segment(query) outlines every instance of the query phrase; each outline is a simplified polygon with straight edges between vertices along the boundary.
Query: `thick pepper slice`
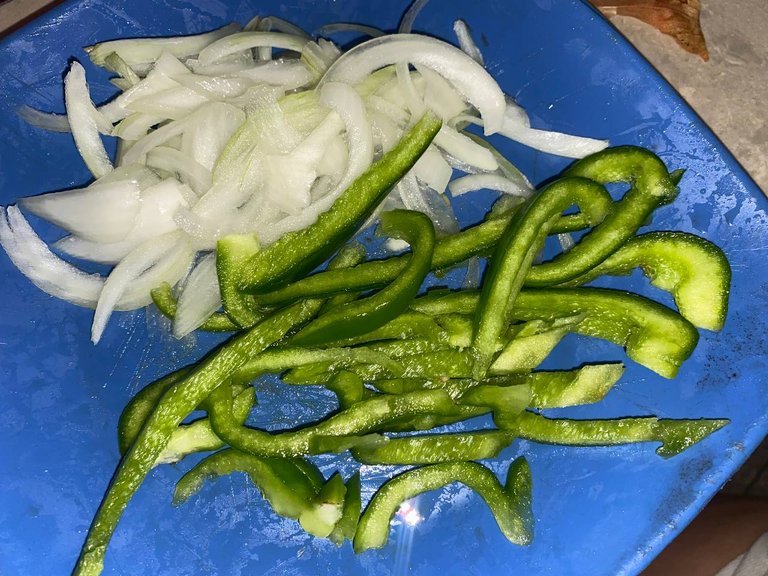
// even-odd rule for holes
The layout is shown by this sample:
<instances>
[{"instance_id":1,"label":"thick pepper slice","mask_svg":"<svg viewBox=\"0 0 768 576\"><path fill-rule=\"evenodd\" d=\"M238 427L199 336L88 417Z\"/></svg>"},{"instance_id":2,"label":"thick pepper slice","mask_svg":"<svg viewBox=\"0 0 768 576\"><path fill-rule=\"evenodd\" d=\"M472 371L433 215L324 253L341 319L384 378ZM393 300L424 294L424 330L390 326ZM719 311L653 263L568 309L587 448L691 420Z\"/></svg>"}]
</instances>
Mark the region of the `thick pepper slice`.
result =
<instances>
[{"instance_id":1,"label":"thick pepper slice","mask_svg":"<svg viewBox=\"0 0 768 576\"><path fill-rule=\"evenodd\" d=\"M382 326L407 309L410 303L416 295L429 270L435 241L434 227L430 219L422 213L404 210L395 210L382 214L380 228L387 235L404 240L412 246L412 255L400 276L385 288L370 296L332 308L321 314L291 339L293 344L306 346L316 345L338 340L352 338L366 334Z\"/></svg>"},{"instance_id":2,"label":"thick pepper slice","mask_svg":"<svg viewBox=\"0 0 768 576\"><path fill-rule=\"evenodd\" d=\"M731 275L730 266L721 248L697 236L681 232L652 232L632 238L618 250L596 267L566 283L567 286L578 286L589 282L600 276L629 274L634 268L640 268L655 286L671 293L682 316L699 328L717 331L723 327L727 313Z\"/></svg>"},{"instance_id":3,"label":"thick pepper slice","mask_svg":"<svg viewBox=\"0 0 768 576\"><path fill-rule=\"evenodd\" d=\"M145 423L140 433L123 458L92 523L74 571L74 576L94 576L102 573L104 556L110 539L126 506L164 449L179 424L228 377L251 357L281 338L296 325L307 322L317 311L322 301L306 300L279 311L268 317L251 329L238 335L212 352L205 358L180 381L164 393L154 410Z\"/></svg>"},{"instance_id":4,"label":"thick pepper slice","mask_svg":"<svg viewBox=\"0 0 768 576\"><path fill-rule=\"evenodd\" d=\"M402 501L455 482L461 482L476 491L488 505L502 532L511 542L521 545L528 545L532 539L531 480L529 465L521 458L510 464L505 485L501 485L496 477L488 468L474 462L461 462L438 464L410 470L392 478L381 487L367 506L360 520L353 544L356 552L383 547L388 539L391 520Z\"/></svg>"},{"instance_id":5,"label":"thick pepper slice","mask_svg":"<svg viewBox=\"0 0 768 576\"><path fill-rule=\"evenodd\" d=\"M620 201L615 203L611 210L597 227L586 235L569 250L546 262L534 266L526 273L525 286L546 286L563 283L587 271L608 257L636 233L641 226L645 225L655 209L674 200L678 192L676 183L661 160L649 150L632 146L622 146L608 149L578 161L563 174L564 178L575 177L586 178L602 184L621 182L632 185Z\"/></svg>"}]
</instances>

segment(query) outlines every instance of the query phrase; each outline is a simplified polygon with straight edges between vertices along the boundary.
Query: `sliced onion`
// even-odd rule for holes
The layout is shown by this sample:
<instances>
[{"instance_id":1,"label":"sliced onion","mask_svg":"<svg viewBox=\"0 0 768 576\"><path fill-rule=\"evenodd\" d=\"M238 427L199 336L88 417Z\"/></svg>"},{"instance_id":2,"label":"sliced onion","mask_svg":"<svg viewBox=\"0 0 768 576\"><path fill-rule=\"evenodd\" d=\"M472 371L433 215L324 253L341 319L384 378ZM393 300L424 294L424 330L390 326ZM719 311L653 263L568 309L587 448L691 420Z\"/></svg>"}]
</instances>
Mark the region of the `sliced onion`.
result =
<instances>
[{"instance_id":1,"label":"sliced onion","mask_svg":"<svg viewBox=\"0 0 768 576\"><path fill-rule=\"evenodd\" d=\"M448 154L462 162L483 171L492 171L498 169L498 162L490 151L469 138L446 125L443 125L434 140L434 143Z\"/></svg>"},{"instance_id":2,"label":"sliced onion","mask_svg":"<svg viewBox=\"0 0 768 576\"><path fill-rule=\"evenodd\" d=\"M118 54L127 64L136 70L136 66L155 62L164 51L180 58L196 55L204 48L217 40L230 35L241 28L235 24L231 24L216 30L198 35L154 38L124 39L104 42L85 48L92 62L100 67L104 65L106 57L113 53Z\"/></svg>"},{"instance_id":3,"label":"sliced onion","mask_svg":"<svg viewBox=\"0 0 768 576\"><path fill-rule=\"evenodd\" d=\"M235 97L243 94L254 82L243 77L223 76L210 76L188 72L174 77L174 80L178 82L183 86L193 91L202 96L207 100L222 100Z\"/></svg>"},{"instance_id":4,"label":"sliced onion","mask_svg":"<svg viewBox=\"0 0 768 576\"><path fill-rule=\"evenodd\" d=\"M160 124L165 121L165 117L156 116L145 114L138 111L127 116L116 125L113 130L112 135L126 141L135 141L140 139L147 135L153 127Z\"/></svg>"},{"instance_id":5,"label":"sliced onion","mask_svg":"<svg viewBox=\"0 0 768 576\"><path fill-rule=\"evenodd\" d=\"M246 116L243 111L229 104L216 102L212 102L202 106L195 111L183 131L181 147L181 151L192 158L196 162L211 172L231 137L245 121Z\"/></svg>"},{"instance_id":6,"label":"sliced onion","mask_svg":"<svg viewBox=\"0 0 768 576\"><path fill-rule=\"evenodd\" d=\"M209 98L199 92L183 86L176 86L133 101L126 105L127 110L160 117L164 119L177 120L185 117L205 103L209 102Z\"/></svg>"},{"instance_id":7,"label":"sliced onion","mask_svg":"<svg viewBox=\"0 0 768 576\"><path fill-rule=\"evenodd\" d=\"M520 183L513 181L499 174L485 173L463 176L452 181L447 185L451 195L455 197L472 191L484 189L496 191L526 198L532 194L532 189L527 186L521 186Z\"/></svg>"},{"instance_id":8,"label":"sliced onion","mask_svg":"<svg viewBox=\"0 0 768 576\"><path fill-rule=\"evenodd\" d=\"M414 84L412 76L407 62L398 62L395 66L397 79L400 90L412 118L416 119L422 116L426 109L421 95L417 90Z\"/></svg>"},{"instance_id":9,"label":"sliced onion","mask_svg":"<svg viewBox=\"0 0 768 576\"><path fill-rule=\"evenodd\" d=\"M401 22L398 28L398 33L409 33L412 31L413 23L418 15L428 2L428 0L414 0L402 17Z\"/></svg>"},{"instance_id":10,"label":"sliced onion","mask_svg":"<svg viewBox=\"0 0 768 576\"><path fill-rule=\"evenodd\" d=\"M458 221L448 200L427 186L420 186L412 171L401 179L396 188L403 203L407 209L421 212L427 215L433 222L437 231L447 234L452 234L459 231Z\"/></svg>"},{"instance_id":11,"label":"sliced onion","mask_svg":"<svg viewBox=\"0 0 768 576\"><path fill-rule=\"evenodd\" d=\"M423 94L424 92L423 100L426 106L432 110L445 121L447 121L458 115L462 114L467 108L466 104L450 86L444 78L429 68L418 64L416 67L424 84Z\"/></svg>"},{"instance_id":12,"label":"sliced onion","mask_svg":"<svg viewBox=\"0 0 768 576\"><path fill-rule=\"evenodd\" d=\"M378 28L370 26L353 23L339 22L324 25L317 31L321 35L332 35L337 33L352 32L371 37L373 38L385 35L385 32Z\"/></svg>"},{"instance_id":13,"label":"sliced onion","mask_svg":"<svg viewBox=\"0 0 768 576\"><path fill-rule=\"evenodd\" d=\"M272 60L272 61L261 63L243 70L236 72L237 76L244 78L254 83L261 82L281 87L286 90L295 90L308 84L312 81L313 77L311 73L301 61L295 60Z\"/></svg>"},{"instance_id":14,"label":"sliced onion","mask_svg":"<svg viewBox=\"0 0 768 576\"><path fill-rule=\"evenodd\" d=\"M290 50L294 52L301 53L307 41L306 37L276 32L245 31L231 34L220 39L201 50L198 56L198 63L204 66L211 64L225 57L235 53L262 47L269 47Z\"/></svg>"},{"instance_id":15,"label":"sliced onion","mask_svg":"<svg viewBox=\"0 0 768 576\"><path fill-rule=\"evenodd\" d=\"M480 65L484 65L484 60L482 54L471 36L468 26L464 21L459 19L454 22L453 29L455 34L456 34L459 45L462 50Z\"/></svg>"},{"instance_id":16,"label":"sliced onion","mask_svg":"<svg viewBox=\"0 0 768 576\"><path fill-rule=\"evenodd\" d=\"M68 118L65 114L58 114L46 113L26 105L21 105L17 112L19 117L31 125L40 128L51 131L60 132L70 132L70 126Z\"/></svg>"},{"instance_id":17,"label":"sliced onion","mask_svg":"<svg viewBox=\"0 0 768 576\"><path fill-rule=\"evenodd\" d=\"M439 193L443 193L450 182L453 172L452 168L435 147L430 146L415 164L413 168L414 174L418 180Z\"/></svg>"},{"instance_id":18,"label":"sliced onion","mask_svg":"<svg viewBox=\"0 0 768 576\"><path fill-rule=\"evenodd\" d=\"M551 131L535 129L512 123L505 122L500 133L513 140L540 151L564 157L578 159L605 149L609 144L609 140L601 140Z\"/></svg>"},{"instance_id":19,"label":"sliced onion","mask_svg":"<svg viewBox=\"0 0 768 576\"><path fill-rule=\"evenodd\" d=\"M141 208L136 218L136 224L123 240L111 243L93 242L77 236L68 236L55 243L55 248L71 256L95 262L107 264L116 264L142 243L154 237L163 235L178 228L173 217L179 209L188 205L183 193L183 186L175 179L168 179L146 189L141 192Z\"/></svg>"},{"instance_id":20,"label":"sliced onion","mask_svg":"<svg viewBox=\"0 0 768 576\"><path fill-rule=\"evenodd\" d=\"M89 274L62 260L51 252L45 243L37 235L16 206L10 206L6 209L0 206L0 243L16 267L36 286L47 294L79 306L94 308L105 280L97 274Z\"/></svg>"},{"instance_id":21,"label":"sliced onion","mask_svg":"<svg viewBox=\"0 0 768 576\"><path fill-rule=\"evenodd\" d=\"M111 131L112 126L94 106L90 98L83 68L77 61L73 61L64 81L65 102L68 119L76 146L87 167L96 178L100 177L112 170L112 165L98 131Z\"/></svg>"},{"instance_id":22,"label":"sliced onion","mask_svg":"<svg viewBox=\"0 0 768 576\"><path fill-rule=\"evenodd\" d=\"M485 69L459 49L447 43L428 37L406 34L396 34L370 40L353 48L341 56L324 75L322 82L338 81L354 84L360 81L375 70L402 61L431 68L445 78L473 105L478 109L484 121L484 127L486 135L499 131L503 124L505 105L504 94L495 81Z\"/></svg>"},{"instance_id":23,"label":"sliced onion","mask_svg":"<svg viewBox=\"0 0 768 576\"><path fill-rule=\"evenodd\" d=\"M173 174L178 174L181 180L189 185L199 197L211 187L212 177L211 172L188 155L174 148L159 146L150 151L146 157L146 165Z\"/></svg>"},{"instance_id":24,"label":"sliced onion","mask_svg":"<svg viewBox=\"0 0 768 576\"><path fill-rule=\"evenodd\" d=\"M200 260L189 275L179 296L177 308L173 323L173 333L176 338L182 338L196 329L201 325L215 312L222 306L216 267L215 253L211 253Z\"/></svg>"},{"instance_id":25,"label":"sliced onion","mask_svg":"<svg viewBox=\"0 0 768 576\"><path fill-rule=\"evenodd\" d=\"M247 25L243 30L250 31L277 31L305 38L307 40L312 40L304 30L292 23L281 18L273 16L268 16L263 18L256 18L249 23L250 27ZM259 59L267 61L272 59L272 48L266 46L258 48Z\"/></svg>"},{"instance_id":26,"label":"sliced onion","mask_svg":"<svg viewBox=\"0 0 768 576\"><path fill-rule=\"evenodd\" d=\"M33 213L48 220L71 233L96 242L115 242L123 239L134 226L140 207L140 192L137 184L130 181L120 181L106 184L101 183L92 185L86 188L50 193L21 199L22 206Z\"/></svg>"},{"instance_id":27,"label":"sliced onion","mask_svg":"<svg viewBox=\"0 0 768 576\"><path fill-rule=\"evenodd\" d=\"M173 285L183 276L192 260L193 252L190 242L183 232L177 231L144 242L123 259L111 272L105 282L97 303L92 326L91 337L93 344L98 343L108 320L119 301L126 295L141 306L151 303L150 290L164 281Z\"/></svg>"},{"instance_id":28,"label":"sliced onion","mask_svg":"<svg viewBox=\"0 0 768 576\"><path fill-rule=\"evenodd\" d=\"M346 84L328 82L321 88L321 102L336 112L345 124L349 154L349 161L344 175L333 190L313 204L300 214L287 217L274 225L256 233L263 244L270 244L287 232L303 228L314 222L321 213L327 210L339 195L360 175L369 167L373 159L373 140L370 126L362 99L352 87Z\"/></svg>"}]
</instances>

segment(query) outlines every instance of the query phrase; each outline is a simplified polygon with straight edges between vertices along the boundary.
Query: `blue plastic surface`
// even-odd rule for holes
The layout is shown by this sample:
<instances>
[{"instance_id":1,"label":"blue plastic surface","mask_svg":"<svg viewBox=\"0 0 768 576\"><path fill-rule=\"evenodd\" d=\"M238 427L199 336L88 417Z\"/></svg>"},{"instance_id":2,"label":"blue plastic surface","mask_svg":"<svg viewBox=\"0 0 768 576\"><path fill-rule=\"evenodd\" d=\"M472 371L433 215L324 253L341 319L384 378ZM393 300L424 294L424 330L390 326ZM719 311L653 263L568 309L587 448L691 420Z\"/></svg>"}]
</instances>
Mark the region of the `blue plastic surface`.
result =
<instances>
[{"instance_id":1,"label":"blue plastic surface","mask_svg":"<svg viewBox=\"0 0 768 576\"><path fill-rule=\"evenodd\" d=\"M155 469L130 505L106 555L106 575L366 574L483 575L511 573L596 576L638 573L699 511L766 434L768 405L766 252L768 239L765 198L711 132L662 79L599 15L577 0L468 3L444 0L429 5L416 21L416 29L450 39L453 18L465 18L479 41L491 73L531 114L533 125L651 147L673 168L687 168L679 200L659 212L652 228L688 230L722 245L734 266L732 304L725 331L703 334L699 346L676 380L667 381L632 363L619 386L599 405L566 411L574 416L607 417L652 414L668 417L728 417L732 424L678 457L663 461L650 445L613 448L565 448L516 442L491 466L501 474L516 455L524 454L531 463L534 482L535 542L526 549L506 543L480 499L459 485L419 501L425 521L415 528L397 527L387 548L355 557L350 549L305 536L294 521L276 519L253 487L240 475L218 480L181 508L170 505L173 485L190 463ZM120 410L139 387L210 348L213 338L175 342L159 328L156 314L140 312L115 317L97 348L88 341L91 312L49 298L29 284L1 254L0 269L0 575L68 575L118 459L115 431ZM114 93L105 74L87 65L82 47L108 38L204 31L231 21L245 22L256 13L280 15L311 30L332 21L357 21L393 30L405 6L403 1L145 0L87 0L66 2L0 43L0 204L12 203L19 197L86 183L89 177L67 134L50 134L25 125L13 112L22 103L49 110L62 111L62 74L73 56L85 64L96 101ZM262 424L285 427L317 404L331 405L328 396L289 395L272 381L259 386ZM624 358L620 349L592 341L567 339L551 362L564 368L587 361ZM505 143L501 147L535 183L557 174L568 162ZM364 471L366 499L388 471L367 466ZM347 476L353 465L343 458L320 460L326 475L339 465ZM657 298L662 295L634 277L629 285ZM470 206L462 213L465 223L477 218L484 207ZM58 234L51 227L40 226L49 239Z\"/></svg>"}]
</instances>

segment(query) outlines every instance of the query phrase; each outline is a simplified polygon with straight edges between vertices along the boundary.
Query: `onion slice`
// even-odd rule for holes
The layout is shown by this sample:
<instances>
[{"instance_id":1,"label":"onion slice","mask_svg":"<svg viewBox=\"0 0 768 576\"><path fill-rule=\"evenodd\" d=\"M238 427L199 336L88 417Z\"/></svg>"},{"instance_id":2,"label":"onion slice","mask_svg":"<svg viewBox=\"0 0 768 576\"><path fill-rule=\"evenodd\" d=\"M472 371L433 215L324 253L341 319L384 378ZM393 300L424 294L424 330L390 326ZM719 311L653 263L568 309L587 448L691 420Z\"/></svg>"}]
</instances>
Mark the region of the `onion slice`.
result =
<instances>
[{"instance_id":1,"label":"onion slice","mask_svg":"<svg viewBox=\"0 0 768 576\"><path fill-rule=\"evenodd\" d=\"M173 285L182 277L191 262L194 253L188 238L182 231L176 231L144 242L123 259L111 272L105 282L97 303L90 336L94 345L100 340L109 318L119 301L126 296L132 299L140 306L152 302L148 292L154 287L165 281Z\"/></svg>"},{"instance_id":2,"label":"onion slice","mask_svg":"<svg viewBox=\"0 0 768 576\"><path fill-rule=\"evenodd\" d=\"M220 308L222 304L216 268L215 253L210 253L200 260L189 275L178 300L178 305L172 328L175 338L182 338L196 329L202 324L215 312Z\"/></svg>"},{"instance_id":3,"label":"onion slice","mask_svg":"<svg viewBox=\"0 0 768 576\"><path fill-rule=\"evenodd\" d=\"M400 62L406 62L430 68L442 76L479 111L484 121L485 135L496 133L502 128L506 103L504 94L489 73L469 56L457 48L445 42L429 37L410 34L394 34L370 40L353 48L341 56L327 71L321 81L323 83L335 81L356 84L377 69Z\"/></svg>"},{"instance_id":4,"label":"onion slice","mask_svg":"<svg viewBox=\"0 0 768 576\"><path fill-rule=\"evenodd\" d=\"M7 208L0 207L0 243L16 267L36 286L44 292L50 295L76 305L91 308L95 307L104 282L103 278L97 274L89 274L64 261L52 253L47 246L34 231L16 206L12 205Z\"/></svg>"},{"instance_id":5,"label":"onion slice","mask_svg":"<svg viewBox=\"0 0 768 576\"><path fill-rule=\"evenodd\" d=\"M100 136L99 132L111 132L112 125L95 107L91 101L85 77L85 71L79 62L73 61L64 81L65 104L69 123L76 146L86 165L93 175L98 178L111 171L113 167Z\"/></svg>"}]
</instances>

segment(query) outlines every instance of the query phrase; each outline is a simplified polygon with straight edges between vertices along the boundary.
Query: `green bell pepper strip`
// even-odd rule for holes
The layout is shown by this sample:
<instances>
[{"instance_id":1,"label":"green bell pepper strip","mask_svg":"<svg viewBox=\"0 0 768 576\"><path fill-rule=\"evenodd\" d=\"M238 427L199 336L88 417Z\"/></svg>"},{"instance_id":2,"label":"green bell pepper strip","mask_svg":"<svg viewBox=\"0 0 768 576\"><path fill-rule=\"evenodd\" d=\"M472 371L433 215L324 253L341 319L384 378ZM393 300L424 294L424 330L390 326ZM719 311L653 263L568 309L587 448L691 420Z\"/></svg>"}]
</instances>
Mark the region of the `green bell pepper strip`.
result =
<instances>
[{"instance_id":1,"label":"green bell pepper strip","mask_svg":"<svg viewBox=\"0 0 768 576\"><path fill-rule=\"evenodd\" d=\"M380 288L395 280L407 266L411 255L405 254L379 260L365 262L348 270L323 271L259 295L258 300L261 305L285 304L302 298L323 296L346 291L361 291ZM460 232L438 238L435 244L430 270L434 272L447 269L475 256L484 256L491 252L501 237L509 222L519 209L519 205L510 210L505 210L499 215L491 215L485 220ZM553 226L551 233L561 233L579 230L598 224L609 211L613 203L607 191L595 189L589 212L562 216Z\"/></svg>"},{"instance_id":2,"label":"green bell pepper strip","mask_svg":"<svg viewBox=\"0 0 768 576\"><path fill-rule=\"evenodd\" d=\"M335 393L339 402L340 410L344 410L359 402L368 398L372 397L375 393L364 386L362 380L355 375L347 372L340 372L327 386L328 389Z\"/></svg>"},{"instance_id":3,"label":"green bell pepper strip","mask_svg":"<svg viewBox=\"0 0 768 576\"><path fill-rule=\"evenodd\" d=\"M322 301L306 300L274 313L249 330L237 335L206 356L190 373L165 392L120 463L92 523L74 570L74 576L96 576L102 572L104 558L109 541L125 508L164 449L179 424L224 381L250 358L284 336L294 327L307 321L316 313Z\"/></svg>"},{"instance_id":4,"label":"green bell pepper strip","mask_svg":"<svg viewBox=\"0 0 768 576\"><path fill-rule=\"evenodd\" d=\"M431 220L423 213L404 210L395 210L381 214L380 229L389 236L405 240L412 247L412 255L401 275L386 287L370 296L335 307L321 314L292 338L292 344L308 346L361 336L379 328L407 309L410 303L416 295L429 270L435 241L435 231Z\"/></svg>"},{"instance_id":5,"label":"green bell pepper strip","mask_svg":"<svg viewBox=\"0 0 768 576\"><path fill-rule=\"evenodd\" d=\"M323 484L322 474L315 467L316 475L308 476L306 472L306 465L315 466L302 459L262 458L235 450L230 447L213 454L202 460L179 479L176 485L173 498L174 505L180 505L200 491L206 480L239 472L246 473L278 515L298 519L305 510L309 509L316 498ZM320 484L315 480L319 474Z\"/></svg>"},{"instance_id":6,"label":"green bell pepper strip","mask_svg":"<svg viewBox=\"0 0 768 576\"><path fill-rule=\"evenodd\" d=\"M601 401L619 380L624 372L624 365L620 363L607 363L603 364L586 365L574 370L567 371L537 372L526 375L528 381L531 387L531 398L530 407L539 409L558 408L595 403Z\"/></svg>"},{"instance_id":7,"label":"green bell pepper strip","mask_svg":"<svg viewBox=\"0 0 768 576\"><path fill-rule=\"evenodd\" d=\"M584 319L573 328L574 332L584 335L604 339L624 347L628 356L638 363L667 378L674 378L681 365L692 353L698 341L698 333L693 325L679 314L649 299L622 291L596 288L551 288L547 289L522 289L515 300L511 316L518 320L550 319L560 316L584 314ZM411 304L411 308L426 314L471 313L476 309L480 300L479 293L475 291L437 292L418 298Z\"/></svg>"},{"instance_id":8,"label":"green bell pepper strip","mask_svg":"<svg viewBox=\"0 0 768 576\"><path fill-rule=\"evenodd\" d=\"M697 236L681 232L652 232L632 238L614 253L596 267L564 284L566 286L578 286L589 282L600 276L629 274L634 268L640 268L654 286L671 293L682 316L699 328L716 331L722 329L727 313L731 276L730 265L722 250L715 245Z\"/></svg>"},{"instance_id":9,"label":"green bell pepper strip","mask_svg":"<svg viewBox=\"0 0 768 576\"><path fill-rule=\"evenodd\" d=\"M237 272L237 282L239 290L251 293L264 293L281 282L289 281L312 270L323 262L343 244L353 236L387 194L392 186L408 172L430 144L442 125L441 120L428 111L403 137L395 147L374 163L339 196L328 210L319 215L315 223L301 230L288 233L272 244L252 254Z\"/></svg>"},{"instance_id":10,"label":"green bell pepper strip","mask_svg":"<svg viewBox=\"0 0 768 576\"><path fill-rule=\"evenodd\" d=\"M729 423L727 419L661 419L653 416L602 420L586 420L552 419L529 412L524 412L515 417L496 424L503 424L503 429L521 438L541 443L580 446L603 446L644 442L660 442L661 446L657 448L656 453L665 458L677 455Z\"/></svg>"},{"instance_id":11,"label":"green bell pepper strip","mask_svg":"<svg viewBox=\"0 0 768 576\"><path fill-rule=\"evenodd\" d=\"M147 419L153 412L159 400L168 389L185 378L191 371L193 367L183 367L149 384L136 393L123 410L118 421L118 447L121 455L125 454L140 432Z\"/></svg>"},{"instance_id":12,"label":"green bell pepper strip","mask_svg":"<svg viewBox=\"0 0 768 576\"><path fill-rule=\"evenodd\" d=\"M315 536L323 538L330 536L337 524L342 518L346 492L346 486L340 474L336 472L324 484L317 496L308 507L303 510L299 516L299 522L306 532Z\"/></svg>"},{"instance_id":13,"label":"green bell pepper strip","mask_svg":"<svg viewBox=\"0 0 768 576\"><path fill-rule=\"evenodd\" d=\"M459 398L470 389L478 385L508 386L529 385L531 392L530 407L540 409L566 407L600 402L620 378L625 370L622 363L607 363L603 364L586 365L576 369L564 371L541 371L526 373L515 373L487 378L479 382L471 379L439 379L405 378L377 380L375 383L376 389L388 394L400 394L427 389L444 389L454 400Z\"/></svg>"},{"instance_id":14,"label":"green bell pepper strip","mask_svg":"<svg viewBox=\"0 0 768 576\"><path fill-rule=\"evenodd\" d=\"M495 475L487 468L474 462L461 462L437 464L414 469L400 474L383 484L369 503L361 517L353 544L356 553L371 549L384 547L388 539L391 520L401 503L420 494L457 482L461 482L477 492L489 507L505 537L514 544L527 545L532 539L531 481L530 470L526 461L521 458L510 464L505 485L501 485Z\"/></svg>"},{"instance_id":15,"label":"green bell pepper strip","mask_svg":"<svg viewBox=\"0 0 768 576\"><path fill-rule=\"evenodd\" d=\"M189 373L190 368L186 367L154 382L144 388L133 397L122 413L118 425L118 444L121 455L125 454L140 432L146 420L151 414L162 395L171 387ZM191 453L216 450L223 447L223 443L214 433L207 418L202 418L187 424L181 424L173 433L167 445L156 461L155 465L177 462ZM234 399L233 412L236 419L244 423L253 407L255 399L252 389L240 386ZM205 410L205 401L197 408Z\"/></svg>"},{"instance_id":16,"label":"green bell pepper strip","mask_svg":"<svg viewBox=\"0 0 768 576\"><path fill-rule=\"evenodd\" d=\"M151 290L150 294L154 304L163 315L172 320L175 318L177 307L177 301L173 294L172 286L164 281L161 285ZM198 330L213 332L230 332L239 330L241 327L230 319L226 314L220 313L215 313L199 327Z\"/></svg>"},{"instance_id":17,"label":"green bell pepper strip","mask_svg":"<svg viewBox=\"0 0 768 576\"><path fill-rule=\"evenodd\" d=\"M438 324L433 317L415 311L407 310L379 328L360 336L336 340L325 344L324 347L332 347L353 346L377 341L418 337L431 339L438 342L449 342L451 335Z\"/></svg>"},{"instance_id":18,"label":"green bell pepper strip","mask_svg":"<svg viewBox=\"0 0 768 576\"><path fill-rule=\"evenodd\" d=\"M435 464L445 462L462 462L494 458L516 438L514 433L496 430L481 430L481 431L435 434L429 434L389 438L386 442L374 447L355 447L352 451L354 458L362 464L377 465L414 465Z\"/></svg>"},{"instance_id":19,"label":"green bell pepper strip","mask_svg":"<svg viewBox=\"0 0 768 576\"><path fill-rule=\"evenodd\" d=\"M208 418L202 418L188 424L181 424L173 433L165 448L156 461L155 465L178 462L189 454L200 452L214 451L224 447L224 443L213 431ZM238 422L245 423L255 403L255 397L253 388L247 387L234 397L233 406L233 415Z\"/></svg>"},{"instance_id":20,"label":"green bell pepper strip","mask_svg":"<svg viewBox=\"0 0 768 576\"><path fill-rule=\"evenodd\" d=\"M636 362L667 378L674 378L683 362L691 355L698 341L699 335L695 327L683 317L666 307L643 297L622 291L594 288L576 288L572 289L542 289L521 291L514 304L513 317L524 320L567 314L583 314L585 318L572 329L575 333L607 340L624 347L628 356Z\"/></svg>"},{"instance_id":21,"label":"green bell pepper strip","mask_svg":"<svg viewBox=\"0 0 768 576\"><path fill-rule=\"evenodd\" d=\"M328 539L339 547L347 540L353 540L358 524L362 508L361 495L361 486L360 473L356 472L346 481L346 491L343 508L342 515L331 533L329 534Z\"/></svg>"},{"instance_id":22,"label":"green bell pepper strip","mask_svg":"<svg viewBox=\"0 0 768 576\"><path fill-rule=\"evenodd\" d=\"M617 182L628 182L631 186L621 200L617 201L601 223L566 252L560 254L552 260L534 266L526 272L525 286L538 287L559 284L585 273L612 254L644 225L655 209L674 200L678 192L677 187L664 164L656 155L646 149L630 146L622 146L604 150L577 161L563 174L564 180L573 177L586 178L602 184Z\"/></svg>"},{"instance_id":23,"label":"green bell pepper strip","mask_svg":"<svg viewBox=\"0 0 768 576\"><path fill-rule=\"evenodd\" d=\"M334 372L358 364L365 364L382 373L397 376L403 374L403 368L400 363L381 352L368 348L337 348L315 349L286 346L266 350L252 358L234 373L231 378L236 382L250 382L260 375L267 373L277 373L307 365L314 366L322 362L325 370Z\"/></svg>"},{"instance_id":24,"label":"green bell pepper strip","mask_svg":"<svg viewBox=\"0 0 768 576\"><path fill-rule=\"evenodd\" d=\"M549 232L564 211L574 204L580 207L582 212L589 212L594 198L599 196L604 190L600 184L584 178L561 178L546 187L526 202L521 211L510 223L499 241L485 273L479 303L475 312L475 327L471 349L475 359L473 373L476 380L484 377L497 351L498 340L510 324L512 305L525 280L535 257L542 247Z\"/></svg>"},{"instance_id":25,"label":"green bell pepper strip","mask_svg":"<svg viewBox=\"0 0 768 576\"><path fill-rule=\"evenodd\" d=\"M261 250L261 245L254 234L232 234L217 240L216 257L216 267L222 303L226 316L241 328L251 326L259 320L261 313L253 296L242 292L240 283L242 270L246 263Z\"/></svg>"},{"instance_id":26,"label":"green bell pepper strip","mask_svg":"<svg viewBox=\"0 0 768 576\"><path fill-rule=\"evenodd\" d=\"M279 432L269 432L241 426L232 418L232 403L231 392L223 386L212 394L210 418L213 429L226 443L242 451L265 457L289 457L317 453L315 442L318 438L327 445L326 437L360 436L376 431L389 421L405 417L410 417L424 413L439 413L448 411L455 405L446 392L438 390L431 390L396 396L380 395L359 402L318 422L293 431Z\"/></svg>"}]
</instances>

